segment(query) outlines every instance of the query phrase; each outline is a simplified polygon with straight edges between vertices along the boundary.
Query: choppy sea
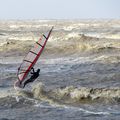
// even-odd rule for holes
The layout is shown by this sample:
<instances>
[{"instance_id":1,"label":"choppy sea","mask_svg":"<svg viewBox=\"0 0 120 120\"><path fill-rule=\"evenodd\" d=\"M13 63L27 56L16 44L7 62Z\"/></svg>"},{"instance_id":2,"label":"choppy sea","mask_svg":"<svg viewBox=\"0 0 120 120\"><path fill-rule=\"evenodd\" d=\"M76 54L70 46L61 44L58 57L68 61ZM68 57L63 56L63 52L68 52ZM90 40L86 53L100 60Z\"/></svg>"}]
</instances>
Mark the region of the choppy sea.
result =
<instances>
[{"instance_id":1,"label":"choppy sea","mask_svg":"<svg viewBox=\"0 0 120 120\"><path fill-rule=\"evenodd\" d=\"M63 120L119 120L120 118L120 51L120 20L32 20L24 21L16 20L12 21L0 21L0 120ZM35 66L35 69L40 68L41 72L39 78L33 83L28 84L25 89L20 91L16 91L13 86L15 81L17 80L17 70L23 59L33 45L35 41L37 41L42 33L48 32L53 25L54 29L51 35L43 52Z\"/></svg>"}]
</instances>

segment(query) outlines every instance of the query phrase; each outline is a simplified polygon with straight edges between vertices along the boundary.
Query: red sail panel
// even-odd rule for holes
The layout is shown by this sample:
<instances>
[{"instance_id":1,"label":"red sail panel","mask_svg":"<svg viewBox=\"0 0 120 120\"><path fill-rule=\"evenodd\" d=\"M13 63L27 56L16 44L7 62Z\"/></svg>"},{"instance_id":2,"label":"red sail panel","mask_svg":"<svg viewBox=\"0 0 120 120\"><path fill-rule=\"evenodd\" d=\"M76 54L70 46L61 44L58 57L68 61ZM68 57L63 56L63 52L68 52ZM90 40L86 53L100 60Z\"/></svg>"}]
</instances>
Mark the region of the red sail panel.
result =
<instances>
[{"instance_id":1,"label":"red sail panel","mask_svg":"<svg viewBox=\"0 0 120 120\"><path fill-rule=\"evenodd\" d=\"M31 69L35 64L40 56L46 44L47 40L48 40L53 28L52 26L52 29L47 33L45 35L43 34L39 40L34 44L33 48L31 48L31 49L27 55L24 59L18 70L18 74L17 72L18 78L21 82L24 81L24 80L27 76Z\"/></svg>"}]
</instances>

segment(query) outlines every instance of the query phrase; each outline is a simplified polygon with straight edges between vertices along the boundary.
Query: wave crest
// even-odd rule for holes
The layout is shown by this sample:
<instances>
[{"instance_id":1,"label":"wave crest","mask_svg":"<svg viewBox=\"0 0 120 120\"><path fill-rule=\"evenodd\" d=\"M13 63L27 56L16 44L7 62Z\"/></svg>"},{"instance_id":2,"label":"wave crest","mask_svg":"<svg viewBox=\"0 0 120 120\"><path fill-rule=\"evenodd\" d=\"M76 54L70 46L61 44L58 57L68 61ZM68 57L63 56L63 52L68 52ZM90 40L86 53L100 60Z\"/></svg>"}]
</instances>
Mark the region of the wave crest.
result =
<instances>
[{"instance_id":1,"label":"wave crest","mask_svg":"<svg viewBox=\"0 0 120 120\"><path fill-rule=\"evenodd\" d=\"M107 52L119 52L120 48L120 43L119 45L118 41L109 41L107 40L94 37L90 37L83 34L76 34L71 37L71 35L66 36L65 38L63 37L58 36L57 38L52 36L52 38L53 40L48 41L46 48L43 55L61 55L66 56L64 55L77 54L75 53L80 54L84 52L85 53L90 53L95 54ZM34 43L34 41L20 41L12 40L2 44L1 43L0 54L2 55L6 54L7 55L22 55L26 54L33 45Z\"/></svg>"},{"instance_id":2,"label":"wave crest","mask_svg":"<svg viewBox=\"0 0 120 120\"><path fill-rule=\"evenodd\" d=\"M82 87L78 88L71 86L70 86L63 88L58 88L50 90L47 90L43 84L41 83L39 84L38 84L34 87L32 91L34 98L41 100L42 100L54 103L56 102L60 104L62 103L67 104L72 104L70 103L74 104L87 103L95 102L104 103L119 103L120 101L120 88L88 88Z\"/></svg>"}]
</instances>

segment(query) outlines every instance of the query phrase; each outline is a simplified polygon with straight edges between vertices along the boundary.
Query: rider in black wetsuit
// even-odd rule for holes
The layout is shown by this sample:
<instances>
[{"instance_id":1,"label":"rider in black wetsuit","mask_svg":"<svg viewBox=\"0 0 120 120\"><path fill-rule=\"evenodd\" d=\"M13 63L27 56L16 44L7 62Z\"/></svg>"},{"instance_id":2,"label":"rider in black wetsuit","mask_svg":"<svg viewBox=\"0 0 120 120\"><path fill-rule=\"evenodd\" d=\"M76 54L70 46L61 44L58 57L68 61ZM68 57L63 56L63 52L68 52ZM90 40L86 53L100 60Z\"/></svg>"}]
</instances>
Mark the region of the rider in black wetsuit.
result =
<instances>
[{"instance_id":1,"label":"rider in black wetsuit","mask_svg":"<svg viewBox=\"0 0 120 120\"><path fill-rule=\"evenodd\" d=\"M39 68L35 73L34 68L30 68L32 69L31 75L32 73L32 75L29 79L24 82L24 84L23 88L26 87L24 86L30 82L32 82L39 76L40 70Z\"/></svg>"}]
</instances>

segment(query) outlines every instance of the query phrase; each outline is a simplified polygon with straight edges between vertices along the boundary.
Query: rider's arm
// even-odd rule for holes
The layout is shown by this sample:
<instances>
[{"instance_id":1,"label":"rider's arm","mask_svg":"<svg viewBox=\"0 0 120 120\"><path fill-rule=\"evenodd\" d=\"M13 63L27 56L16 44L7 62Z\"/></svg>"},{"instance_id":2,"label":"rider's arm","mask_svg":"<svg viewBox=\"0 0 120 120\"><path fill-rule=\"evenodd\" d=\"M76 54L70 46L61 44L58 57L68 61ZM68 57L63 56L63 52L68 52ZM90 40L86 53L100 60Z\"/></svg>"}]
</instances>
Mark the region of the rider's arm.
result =
<instances>
[{"instance_id":1,"label":"rider's arm","mask_svg":"<svg viewBox=\"0 0 120 120\"><path fill-rule=\"evenodd\" d=\"M33 73L35 72L33 67L32 66L31 71L32 69L31 74L35 74Z\"/></svg>"}]
</instances>

